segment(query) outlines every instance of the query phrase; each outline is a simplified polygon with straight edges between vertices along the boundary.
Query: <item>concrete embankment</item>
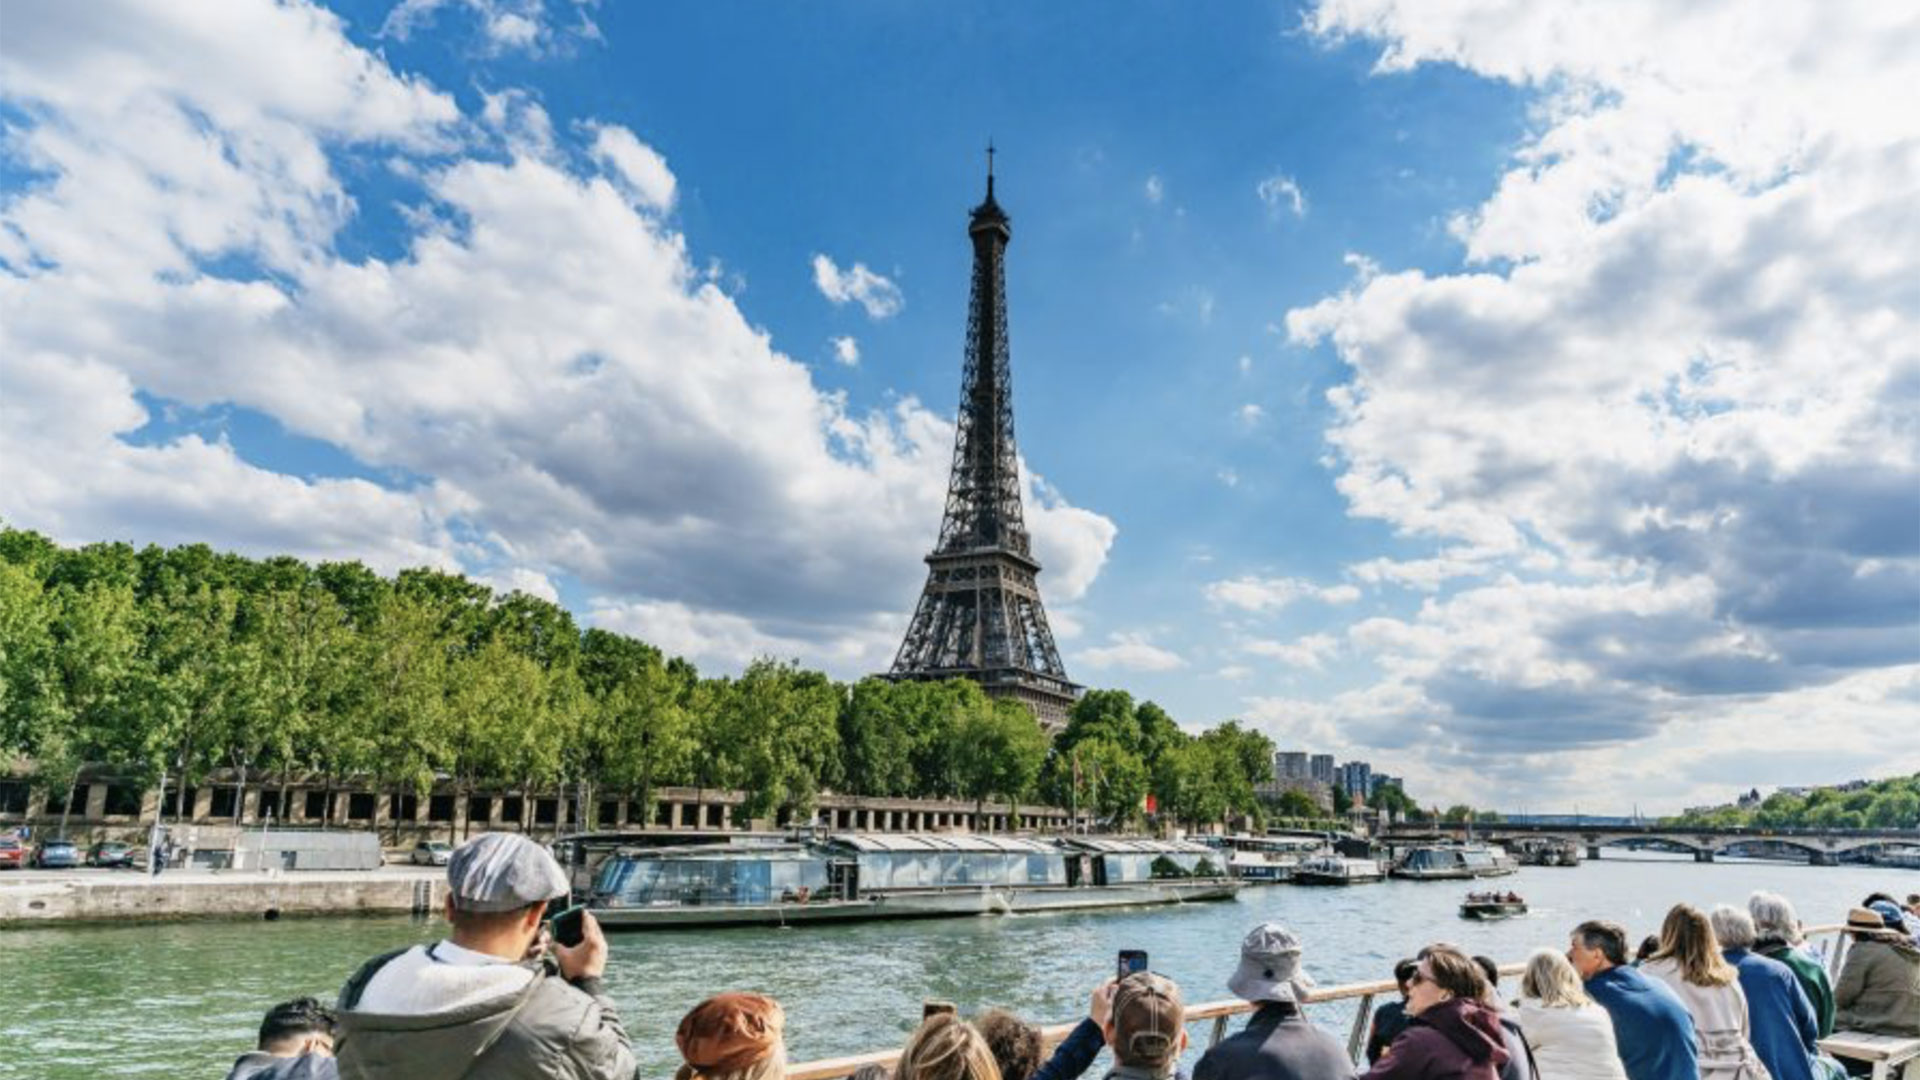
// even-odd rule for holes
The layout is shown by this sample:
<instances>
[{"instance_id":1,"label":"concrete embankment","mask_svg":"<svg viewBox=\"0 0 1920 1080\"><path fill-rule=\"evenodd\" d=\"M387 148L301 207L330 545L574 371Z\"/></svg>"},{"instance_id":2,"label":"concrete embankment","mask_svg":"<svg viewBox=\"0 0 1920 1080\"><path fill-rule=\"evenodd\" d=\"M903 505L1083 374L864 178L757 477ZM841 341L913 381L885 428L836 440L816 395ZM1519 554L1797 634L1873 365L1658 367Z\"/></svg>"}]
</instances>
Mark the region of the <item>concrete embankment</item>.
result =
<instances>
[{"instance_id":1,"label":"concrete embankment","mask_svg":"<svg viewBox=\"0 0 1920 1080\"><path fill-rule=\"evenodd\" d=\"M171 871L156 879L136 871L11 872L0 878L0 928L59 922L116 922L219 918L263 919L284 916L412 913L440 911L447 889L444 869L385 868L371 871L249 872Z\"/></svg>"}]
</instances>

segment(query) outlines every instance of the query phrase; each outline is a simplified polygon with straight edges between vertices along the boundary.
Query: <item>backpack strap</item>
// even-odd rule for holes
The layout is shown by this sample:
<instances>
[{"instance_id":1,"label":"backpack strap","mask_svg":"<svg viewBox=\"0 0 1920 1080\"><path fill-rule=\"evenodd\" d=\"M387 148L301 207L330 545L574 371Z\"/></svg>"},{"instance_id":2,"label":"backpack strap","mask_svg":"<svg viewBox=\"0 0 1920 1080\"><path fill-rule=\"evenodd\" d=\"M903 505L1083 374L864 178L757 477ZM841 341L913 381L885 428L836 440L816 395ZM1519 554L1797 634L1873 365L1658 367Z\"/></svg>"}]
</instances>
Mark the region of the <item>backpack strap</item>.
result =
<instances>
[{"instance_id":1,"label":"backpack strap","mask_svg":"<svg viewBox=\"0 0 1920 1080\"><path fill-rule=\"evenodd\" d=\"M534 970L532 977L520 994L513 1007L475 1051L453 1080L462 1080L468 1076L515 1020L521 1011L530 1001L547 977L546 967L542 965Z\"/></svg>"},{"instance_id":2,"label":"backpack strap","mask_svg":"<svg viewBox=\"0 0 1920 1080\"><path fill-rule=\"evenodd\" d=\"M377 973L389 963L409 951L414 946L407 946L378 956L367 962L345 983L340 993L337 1004L340 1011L352 1011L357 1005L365 990Z\"/></svg>"}]
</instances>

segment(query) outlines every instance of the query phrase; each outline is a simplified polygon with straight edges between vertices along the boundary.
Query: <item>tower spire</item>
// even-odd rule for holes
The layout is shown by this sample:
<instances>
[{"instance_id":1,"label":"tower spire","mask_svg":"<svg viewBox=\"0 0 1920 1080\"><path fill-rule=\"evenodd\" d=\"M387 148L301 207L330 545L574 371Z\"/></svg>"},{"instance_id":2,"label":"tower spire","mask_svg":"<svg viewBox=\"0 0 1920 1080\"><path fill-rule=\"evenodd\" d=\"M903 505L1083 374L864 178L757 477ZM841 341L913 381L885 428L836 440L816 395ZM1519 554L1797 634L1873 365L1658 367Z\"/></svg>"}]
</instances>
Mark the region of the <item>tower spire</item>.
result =
<instances>
[{"instance_id":1,"label":"tower spire","mask_svg":"<svg viewBox=\"0 0 1920 1080\"><path fill-rule=\"evenodd\" d=\"M1011 238L1010 220L994 199L993 148L989 142L987 199L971 211L968 229L973 249L973 273L969 300L962 386L949 488L939 536L926 560L930 573L888 678L936 680L963 677L978 681L989 695L1022 701L1050 731L1063 726L1081 688L1068 680L1047 621L1035 578L1041 567L1032 555L1024 515L1013 420L1003 256Z\"/></svg>"}]
</instances>

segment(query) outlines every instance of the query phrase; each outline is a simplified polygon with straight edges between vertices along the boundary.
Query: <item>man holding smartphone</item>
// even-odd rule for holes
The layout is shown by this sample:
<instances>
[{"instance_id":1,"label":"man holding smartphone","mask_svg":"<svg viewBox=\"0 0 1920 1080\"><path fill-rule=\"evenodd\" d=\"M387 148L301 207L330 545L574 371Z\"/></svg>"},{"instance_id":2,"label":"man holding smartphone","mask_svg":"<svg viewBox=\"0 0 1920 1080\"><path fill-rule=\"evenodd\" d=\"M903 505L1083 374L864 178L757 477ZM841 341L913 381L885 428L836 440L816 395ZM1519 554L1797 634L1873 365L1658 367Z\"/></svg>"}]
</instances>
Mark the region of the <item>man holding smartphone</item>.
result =
<instances>
[{"instance_id":1,"label":"man holding smartphone","mask_svg":"<svg viewBox=\"0 0 1920 1080\"><path fill-rule=\"evenodd\" d=\"M578 936L575 946L551 941L542 924L549 905L562 906L569 891L567 877L547 849L518 834L486 833L459 847L449 859L446 915L453 928L449 939L377 957L362 967L341 990L337 1055L342 1078L459 1076L466 1080L527 1080L558 1076L629 1080L637 1070L629 1039L600 983L608 959L606 938L589 912L567 912L556 936Z\"/></svg>"}]
</instances>

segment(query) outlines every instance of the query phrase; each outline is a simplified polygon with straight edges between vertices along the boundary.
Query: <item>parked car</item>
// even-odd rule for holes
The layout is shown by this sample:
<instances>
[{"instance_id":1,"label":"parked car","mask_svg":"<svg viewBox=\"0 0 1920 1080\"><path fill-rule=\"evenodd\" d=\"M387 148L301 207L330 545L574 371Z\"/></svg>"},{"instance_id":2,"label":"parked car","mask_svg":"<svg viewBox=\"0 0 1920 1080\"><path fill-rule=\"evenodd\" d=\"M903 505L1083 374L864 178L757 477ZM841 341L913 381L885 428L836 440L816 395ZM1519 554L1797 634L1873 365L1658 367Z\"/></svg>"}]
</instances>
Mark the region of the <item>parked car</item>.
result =
<instances>
[{"instance_id":1,"label":"parked car","mask_svg":"<svg viewBox=\"0 0 1920 1080\"><path fill-rule=\"evenodd\" d=\"M438 841L423 841L416 844L410 855L410 862L416 865L447 866L452 850L452 844Z\"/></svg>"},{"instance_id":2,"label":"parked car","mask_svg":"<svg viewBox=\"0 0 1920 1080\"><path fill-rule=\"evenodd\" d=\"M85 859L87 865L97 867L115 867L132 868L134 864L134 848L126 843L111 841L95 842L88 850Z\"/></svg>"},{"instance_id":3,"label":"parked car","mask_svg":"<svg viewBox=\"0 0 1920 1080\"><path fill-rule=\"evenodd\" d=\"M26 852L23 846L16 838L0 838L0 868L19 869L23 866L26 860Z\"/></svg>"},{"instance_id":4,"label":"parked car","mask_svg":"<svg viewBox=\"0 0 1920 1080\"><path fill-rule=\"evenodd\" d=\"M37 868L47 869L62 868L78 868L81 864L81 858L78 846L69 840L56 838L41 841L35 848L32 855L32 865Z\"/></svg>"}]
</instances>

